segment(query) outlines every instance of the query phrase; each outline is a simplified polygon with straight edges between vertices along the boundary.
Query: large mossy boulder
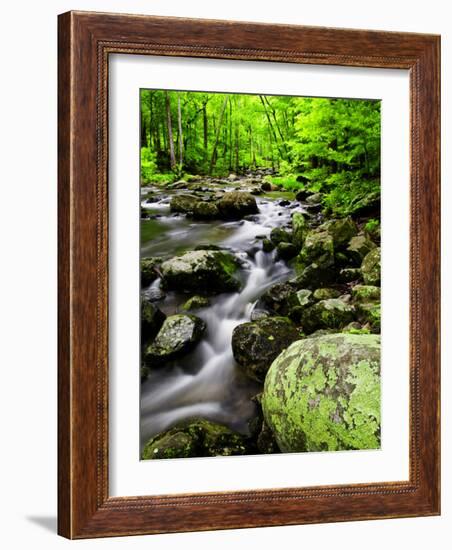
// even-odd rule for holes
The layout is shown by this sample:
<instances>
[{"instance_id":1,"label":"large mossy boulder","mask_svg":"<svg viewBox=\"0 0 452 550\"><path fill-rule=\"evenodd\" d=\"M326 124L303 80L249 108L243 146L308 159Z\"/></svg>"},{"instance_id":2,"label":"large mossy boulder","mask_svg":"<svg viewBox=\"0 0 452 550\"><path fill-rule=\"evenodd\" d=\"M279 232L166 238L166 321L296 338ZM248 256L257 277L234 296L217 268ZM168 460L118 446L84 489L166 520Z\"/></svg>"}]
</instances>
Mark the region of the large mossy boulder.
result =
<instances>
[{"instance_id":1,"label":"large mossy boulder","mask_svg":"<svg viewBox=\"0 0 452 550\"><path fill-rule=\"evenodd\" d=\"M153 342L145 348L143 358L146 365L150 367L158 366L164 363L188 352L199 342L206 328L205 322L201 319L193 315L185 314L176 314L166 318L161 327Z\"/></svg>"},{"instance_id":2,"label":"large mossy boulder","mask_svg":"<svg viewBox=\"0 0 452 550\"><path fill-rule=\"evenodd\" d=\"M316 232L311 232L306 236L303 247L296 260L296 268L299 273L310 264L314 263L319 267L325 269L334 265L334 248L332 236L326 231L314 231Z\"/></svg>"},{"instance_id":3,"label":"large mossy boulder","mask_svg":"<svg viewBox=\"0 0 452 550\"><path fill-rule=\"evenodd\" d=\"M221 217L227 219L242 219L244 216L258 213L258 209L255 197L248 192L236 191L225 193L217 203L217 204Z\"/></svg>"},{"instance_id":4,"label":"large mossy boulder","mask_svg":"<svg viewBox=\"0 0 452 550\"><path fill-rule=\"evenodd\" d=\"M281 352L285 348L300 337L300 335L295 325L287 317L267 317L253 322L249 322L239 325L234 329L232 337L232 347L234 358L240 366L250 378L263 382L267 371L273 361Z\"/></svg>"},{"instance_id":5,"label":"large mossy boulder","mask_svg":"<svg viewBox=\"0 0 452 550\"><path fill-rule=\"evenodd\" d=\"M262 404L265 421L272 431L282 452L331 451L359 449L378 449L380 445L380 337L376 335L334 334L296 341L278 357L269 368L265 381Z\"/></svg>"},{"instance_id":6,"label":"large mossy boulder","mask_svg":"<svg viewBox=\"0 0 452 550\"><path fill-rule=\"evenodd\" d=\"M315 289L320 286L327 285L334 282L337 274L336 270L330 267L322 267L315 262L301 269L296 277L290 280L290 283L297 288L302 288ZM300 270L300 266L296 266Z\"/></svg>"},{"instance_id":7,"label":"large mossy boulder","mask_svg":"<svg viewBox=\"0 0 452 550\"><path fill-rule=\"evenodd\" d=\"M361 265L361 270L364 281L367 285L372 285L379 286L381 279L381 250L379 247L373 249L365 256Z\"/></svg>"},{"instance_id":8,"label":"large mossy boulder","mask_svg":"<svg viewBox=\"0 0 452 550\"><path fill-rule=\"evenodd\" d=\"M166 318L166 316L154 303L142 298L141 303L141 336L143 341L145 341L155 337L161 328Z\"/></svg>"},{"instance_id":9,"label":"large mossy boulder","mask_svg":"<svg viewBox=\"0 0 452 550\"><path fill-rule=\"evenodd\" d=\"M234 276L238 267L238 263L235 257L226 251L214 250L194 250L161 263L162 286L167 289L181 291L210 293L215 294L223 292L235 291L240 288L240 283Z\"/></svg>"},{"instance_id":10,"label":"large mossy boulder","mask_svg":"<svg viewBox=\"0 0 452 550\"><path fill-rule=\"evenodd\" d=\"M183 213L188 214L192 214L196 205L199 201L198 197L194 195L184 194L176 194L171 198L170 205L170 210L173 212Z\"/></svg>"},{"instance_id":11,"label":"large mossy boulder","mask_svg":"<svg viewBox=\"0 0 452 550\"><path fill-rule=\"evenodd\" d=\"M357 226L353 220L349 217L346 218L338 219L328 221L321 225L321 229L327 231L332 237L335 249L341 247L347 244L358 232Z\"/></svg>"},{"instance_id":12,"label":"large mossy boulder","mask_svg":"<svg viewBox=\"0 0 452 550\"><path fill-rule=\"evenodd\" d=\"M177 458L220 456L242 455L246 454L248 441L247 436L234 432L225 426L203 419L191 419L182 422L170 429L150 439L146 444L142 452L142 459Z\"/></svg>"},{"instance_id":13,"label":"large mossy boulder","mask_svg":"<svg viewBox=\"0 0 452 550\"><path fill-rule=\"evenodd\" d=\"M304 311L301 321L303 331L308 334L320 329L340 329L349 323L354 320L355 311L353 306L338 298L321 300Z\"/></svg>"},{"instance_id":14,"label":"large mossy boulder","mask_svg":"<svg viewBox=\"0 0 452 550\"><path fill-rule=\"evenodd\" d=\"M214 202L200 201L194 205L193 212L193 218L201 220L209 220L214 219L219 217L219 210Z\"/></svg>"}]
</instances>

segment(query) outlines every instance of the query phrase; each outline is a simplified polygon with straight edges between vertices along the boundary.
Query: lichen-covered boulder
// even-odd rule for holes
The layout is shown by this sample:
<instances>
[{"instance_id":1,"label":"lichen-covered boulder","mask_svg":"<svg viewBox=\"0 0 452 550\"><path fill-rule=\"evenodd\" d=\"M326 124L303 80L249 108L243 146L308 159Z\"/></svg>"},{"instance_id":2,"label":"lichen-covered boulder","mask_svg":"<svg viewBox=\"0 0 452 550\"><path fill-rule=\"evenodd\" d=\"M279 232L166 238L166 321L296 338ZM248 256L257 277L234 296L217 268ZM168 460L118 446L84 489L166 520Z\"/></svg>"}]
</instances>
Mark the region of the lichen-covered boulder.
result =
<instances>
[{"instance_id":1,"label":"lichen-covered boulder","mask_svg":"<svg viewBox=\"0 0 452 550\"><path fill-rule=\"evenodd\" d=\"M140 264L140 268L141 286L147 286L159 277L157 270L160 260L156 258L150 257L141 259Z\"/></svg>"},{"instance_id":2,"label":"lichen-covered boulder","mask_svg":"<svg viewBox=\"0 0 452 550\"><path fill-rule=\"evenodd\" d=\"M145 341L155 337L164 323L166 316L155 304L147 300L143 299L141 301L141 336L143 341Z\"/></svg>"},{"instance_id":3,"label":"lichen-covered boulder","mask_svg":"<svg viewBox=\"0 0 452 550\"><path fill-rule=\"evenodd\" d=\"M191 292L207 292L215 294L223 292L234 291L239 289L240 283L234 276L238 266L238 262L234 256L226 251L212 250L196 250L185 253L181 256L175 257L162 263L160 267L162 276L162 286L167 289Z\"/></svg>"},{"instance_id":4,"label":"lichen-covered boulder","mask_svg":"<svg viewBox=\"0 0 452 550\"><path fill-rule=\"evenodd\" d=\"M356 284L352 289L352 295L353 299L357 302L365 303L369 302L380 301L381 297L381 288L373 285L368 285Z\"/></svg>"},{"instance_id":5,"label":"lichen-covered boulder","mask_svg":"<svg viewBox=\"0 0 452 550\"><path fill-rule=\"evenodd\" d=\"M195 295L187 300L182 306L183 311L187 311L208 307L210 304L210 299L204 296Z\"/></svg>"},{"instance_id":6,"label":"lichen-covered boulder","mask_svg":"<svg viewBox=\"0 0 452 550\"><path fill-rule=\"evenodd\" d=\"M364 281L367 285L372 285L379 286L381 279L381 249L378 247L370 251L364 258L361 266L361 270Z\"/></svg>"},{"instance_id":7,"label":"lichen-covered boulder","mask_svg":"<svg viewBox=\"0 0 452 550\"><path fill-rule=\"evenodd\" d=\"M194 418L182 422L170 429L150 439L146 444L142 452L142 459L176 458L242 455L246 453L248 440L244 435L234 432L225 426L203 419Z\"/></svg>"},{"instance_id":8,"label":"lichen-covered boulder","mask_svg":"<svg viewBox=\"0 0 452 550\"><path fill-rule=\"evenodd\" d=\"M296 264L296 269L299 272L310 264L314 263L319 267L325 269L334 265L334 249L332 236L326 231L317 231L311 232L306 236L302 249L297 257Z\"/></svg>"},{"instance_id":9,"label":"lichen-covered boulder","mask_svg":"<svg viewBox=\"0 0 452 550\"><path fill-rule=\"evenodd\" d=\"M359 449L376 449L380 447L380 337L376 335L334 334L296 341L278 357L271 366L266 376L262 401L262 406L265 420L275 436L278 446L282 452L331 451Z\"/></svg>"},{"instance_id":10,"label":"lichen-covered boulder","mask_svg":"<svg viewBox=\"0 0 452 550\"><path fill-rule=\"evenodd\" d=\"M285 317L270 317L260 319L256 321L244 323L239 325L234 329L232 337L232 349L234 357L237 362L249 377L259 381L263 381L266 373L272 362L281 352L285 348L300 337L299 333L292 321Z\"/></svg>"},{"instance_id":11,"label":"lichen-covered boulder","mask_svg":"<svg viewBox=\"0 0 452 550\"><path fill-rule=\"evenodd\" d=\"M173 359L193 349L200 340L206 328L205 322L201 319L193 315L185 314L176 314L166 318L153 342L145 348L143 358L146 365L150 367L157 366L165 362Z\"/></svg>"},{"instance_id":12,"label":"lichen-covered boulder","mask_svg":"<svg viewBox=\"0 0 452 550\"><path fill-rule=\"evenodd\" d=\"M355 265L361 265L362 261L367 254L377 246L365 235L357 235L351 239L346 250L346 254Z\"/></svg>"},{"instance_id":13,"label":"lichen-covered boulder","mask_svg":"<svg viewBox=\"0 0 452 550\"><path fill-rule=\"evenodd\" d=\"M307 221L305 217L302 213L298 212L294 212L292 215L292 242L299 250L302 247L308 231L308 225Z\"/></svg>"},{"instance_id":14,"label":"lichen-covered boulder","mask_svg":"<svg viewBox=\"0 0 452 550\"><path fill-rule=\"evenodd\" d=\"M346 218L331 220L322 224L321 228L329 233L332 237L335 249L336 248L343 246L350 241L350 239L357 235L358 231L357 227L354 221L349 217Z\"/></svg>"},{"instance_id":15,"label":"lichen-covered boulder","mask_svg":"<svg viewBox=\"0 0 452 550\"><path fill-rule=\"evenodd\" d=\"M193 216L195 219L206 220L214 219L219 217L219 210L214 202L200 201L194 205L193 212Z\"/></svg>"},{"instance_id":16,"label":"lichen-covered boulder","mask_svg":"<svg viewBox=\"0 0 452 550\"><path fill-rule=\"evenodd\" d=\"M226 219L240 219L247 215L258 213L258 209L255 197L251 194L247 192L233 191L224 194L220 200L217 203L218 208L221 216Z\"/></svg>"},{"instance_id":17,"label":"lichen-covered boulder","mask_svg":"<svg viewBox=\"0 0 452 550\"><path fill-rule=\"evenodd\" d=\"M303 331L308 334L320 329L339 329L351 322L354 318L355 311L353 306L338 298L322 300L312 306L304 310L301 322Z\"/></svg>"},{"instance_id":18,"label":"lichen-covered boulder","mask_svg":"<svg viewBox=\"0 0 452 550\"><path fill-rule=\"evenodd\" d=\"M314 291L313 296L315 300L325 300L329 299L338 298L339 297L341 293L337 290L333 288L323 287L324 288L319 288Z\"/></svg>"},{"instance_id":19,"label":"lichen-covered boulder","mask_svg":"<svg viewBox=\"0 0 452 550\"><path fill-rule=\"evenodd\" d=\"M177 212L181 213L192 214L194 210L195 206L199 201L198 197L194 195L184 194L176 194L171 198L170 205L170 210L173 212Z\"/></svg>"}]
</instances>

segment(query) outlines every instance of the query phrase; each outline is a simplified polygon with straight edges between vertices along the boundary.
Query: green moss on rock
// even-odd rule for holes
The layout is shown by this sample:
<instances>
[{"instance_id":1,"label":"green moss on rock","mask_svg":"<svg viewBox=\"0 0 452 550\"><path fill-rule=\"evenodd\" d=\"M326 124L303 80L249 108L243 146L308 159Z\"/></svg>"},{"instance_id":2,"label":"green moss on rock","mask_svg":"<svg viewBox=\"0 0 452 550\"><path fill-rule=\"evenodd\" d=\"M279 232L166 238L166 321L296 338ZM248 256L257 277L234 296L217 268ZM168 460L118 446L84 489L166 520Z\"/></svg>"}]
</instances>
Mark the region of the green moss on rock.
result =
<instances>
[{"instance_id":1,"label":"green moss on rock","mask_svg":"<svg viewBox=\"0 0 452 550\"><path fill-rule=\"evenodd\" d=\"M278 356L269 369L265 381L262 404L265 421L271 429L282 452L327 451L358 449L375 449L380 447L380 337L375 335L334 334L297 341Z\"/></svg>"}]
</instances>

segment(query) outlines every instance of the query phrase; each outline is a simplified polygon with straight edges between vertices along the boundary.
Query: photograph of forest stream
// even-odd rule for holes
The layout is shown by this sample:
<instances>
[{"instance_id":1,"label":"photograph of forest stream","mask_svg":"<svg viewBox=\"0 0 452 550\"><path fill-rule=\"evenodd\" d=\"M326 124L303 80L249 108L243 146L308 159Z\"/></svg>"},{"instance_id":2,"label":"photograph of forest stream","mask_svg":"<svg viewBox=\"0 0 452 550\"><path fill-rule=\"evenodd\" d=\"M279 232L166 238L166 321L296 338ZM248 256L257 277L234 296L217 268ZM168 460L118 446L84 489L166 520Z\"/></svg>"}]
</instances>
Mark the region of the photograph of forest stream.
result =
<instances>
[{"instance_id":1,"label":"photograph of forest stream","mask_svg":"<svg viewBox=\"0 0 452 550\"><path fill-rule=\"evenodd\" d=\"M141 199L141 360L140 447L141 459L158 459L380 449L380 101L372 100L193 92L141 89L140 93Z\"/></svg>"}]
</instances>

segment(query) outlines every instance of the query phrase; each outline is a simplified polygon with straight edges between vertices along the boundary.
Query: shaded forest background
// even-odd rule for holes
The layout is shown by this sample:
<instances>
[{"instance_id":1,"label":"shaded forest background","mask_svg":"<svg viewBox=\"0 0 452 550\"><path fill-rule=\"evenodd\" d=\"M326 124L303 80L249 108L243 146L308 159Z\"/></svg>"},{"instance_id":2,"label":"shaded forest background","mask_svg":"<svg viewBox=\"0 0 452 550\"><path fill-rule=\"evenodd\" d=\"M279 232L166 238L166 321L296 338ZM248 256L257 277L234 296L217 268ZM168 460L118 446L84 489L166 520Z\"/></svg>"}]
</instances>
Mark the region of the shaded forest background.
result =
<instances>
[{"instance_id":1,"label":"shaded forest background","mask_svg":"<svg viewBox=\"0 0 452 550\"><path fill-rule=\"evenodd\" d=\"M344 215L354 210L352 206L369 194L376 195L380 193L380 101L370 100L311 98L300 97L141 90L141 183L164 185L181 179L189 181L192 176L223 177L231 173L239 175L265 168L270 172L265 178L282 189L293 191L304 190L323 193L324 207L332 212Z\"/></svg>"}]
</instances>

